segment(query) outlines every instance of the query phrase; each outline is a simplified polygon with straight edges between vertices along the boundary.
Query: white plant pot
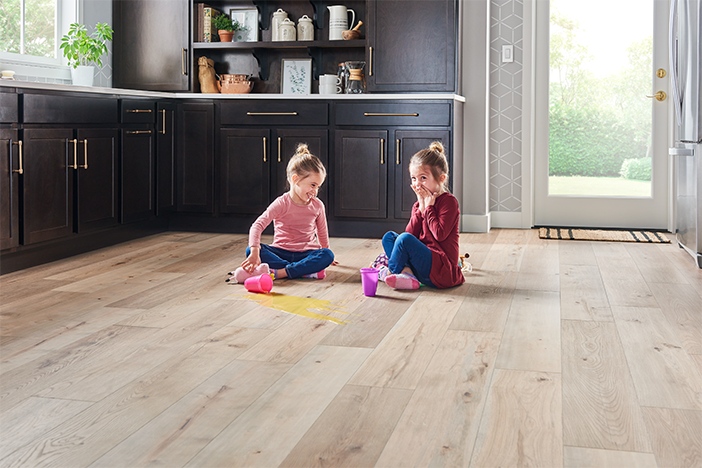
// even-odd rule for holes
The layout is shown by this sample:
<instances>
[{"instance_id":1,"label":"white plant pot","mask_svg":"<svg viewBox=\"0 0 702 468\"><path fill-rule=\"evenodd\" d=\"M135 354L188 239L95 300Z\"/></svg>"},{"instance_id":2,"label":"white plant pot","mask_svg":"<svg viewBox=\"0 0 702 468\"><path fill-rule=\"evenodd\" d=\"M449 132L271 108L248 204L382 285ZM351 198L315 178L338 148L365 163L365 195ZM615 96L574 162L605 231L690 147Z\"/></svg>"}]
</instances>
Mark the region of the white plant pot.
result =
<instances>
[{"instance_id":1,"label":"white plant pot","mask_svg":"<svg viewBox=\"0 0 702 468\"><path fill-rule=\"evenodd\" d=\"M93 86L94 76L94 66L79 66L76 68L71 68L71 76L73 85L86 86Z\"/></svg>"}]
</instances>

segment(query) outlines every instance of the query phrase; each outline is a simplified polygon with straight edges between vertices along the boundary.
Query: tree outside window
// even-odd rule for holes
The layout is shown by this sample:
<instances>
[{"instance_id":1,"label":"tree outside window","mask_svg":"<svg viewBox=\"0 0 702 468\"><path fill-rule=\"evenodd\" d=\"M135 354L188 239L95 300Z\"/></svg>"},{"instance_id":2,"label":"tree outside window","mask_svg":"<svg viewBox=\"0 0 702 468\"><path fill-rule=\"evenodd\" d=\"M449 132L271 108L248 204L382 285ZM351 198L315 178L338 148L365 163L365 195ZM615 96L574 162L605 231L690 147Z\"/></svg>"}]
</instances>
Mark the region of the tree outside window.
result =
<instances>
[{"instance_id":1,"label":"tree outside window","mask_svg":"<svg viewBox=\"0 0 702 468\"><path fill-rule=\"evenodd\" d=\"M42 57L53 59L57 58L57 43L58 37L57 20L59 8L57 0L0 0L0 52L4 52L29 56Z\"/></svg>"}]
</instances>

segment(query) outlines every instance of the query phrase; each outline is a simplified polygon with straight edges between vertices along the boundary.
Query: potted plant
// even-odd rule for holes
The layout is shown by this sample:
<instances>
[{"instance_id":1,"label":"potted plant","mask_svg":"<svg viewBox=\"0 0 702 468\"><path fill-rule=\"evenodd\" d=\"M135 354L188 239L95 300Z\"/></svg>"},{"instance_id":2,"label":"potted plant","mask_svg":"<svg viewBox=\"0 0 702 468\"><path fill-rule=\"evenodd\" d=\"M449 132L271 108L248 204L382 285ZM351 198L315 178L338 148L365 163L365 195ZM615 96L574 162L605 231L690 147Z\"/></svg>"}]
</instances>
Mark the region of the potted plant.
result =
<instances>
[{"instance_id":1,"label":"potted plant","mask_svg":"<svg viewBox=\"0 0 702 468\"><path fill-rule=\"evenodd\" d=\"M234 36L238 31L242 31L246 29L243 25L236 20L234 20L225 14L221 14L213 18L213 26L218 30L218 34L221 42L231 42Z\"/></svg>"},{"instance_id":2,"label":"potted plant","mask_svg":"<svg viewBox=\"0 0 702 468\"><path fill-rule=\"evenodd\" d=\"M92 86L94 74L94 64L102 67L102 56L107 53L107 42L112 40L113 30L107 23L96 23L94 32L89 35L85 26L77 23L71 24L67 33L62 37L60 47L70 66L73 84Z\"/></svg>"}]
</instances>

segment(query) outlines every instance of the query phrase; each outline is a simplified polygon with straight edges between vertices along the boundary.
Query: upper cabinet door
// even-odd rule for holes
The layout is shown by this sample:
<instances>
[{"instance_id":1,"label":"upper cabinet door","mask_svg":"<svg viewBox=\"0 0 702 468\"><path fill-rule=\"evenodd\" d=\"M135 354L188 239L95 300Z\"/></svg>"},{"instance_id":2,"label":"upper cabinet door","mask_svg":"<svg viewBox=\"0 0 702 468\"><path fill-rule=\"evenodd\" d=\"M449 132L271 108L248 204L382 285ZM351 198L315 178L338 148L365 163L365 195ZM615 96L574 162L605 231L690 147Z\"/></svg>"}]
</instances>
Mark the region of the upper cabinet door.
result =
<instances>
[{"instance_id":1,"label":"upper cabinet door","mask_svg":"<svg viewBox=\"0 0 702 468\"><path fill-rule=\"evenodd\" d=\"M456 48L458 33L456 0L368 0L368 49L367 54L368 68L366 72L368 92L456 92Z\"/></svg>"},{"instance_id":2,"label":"upper cabinet door","mask_svg":"<svg viewBox=\"0 0 702 468\"><path fill-rule=\"evenodd\" d=\"M113 87L123 88L162 91L189 91L190 60L188 27L189 21L188 10L188 0L114 0L113 7L114 36L113 43Z\"/></svg>"}]
</instances>

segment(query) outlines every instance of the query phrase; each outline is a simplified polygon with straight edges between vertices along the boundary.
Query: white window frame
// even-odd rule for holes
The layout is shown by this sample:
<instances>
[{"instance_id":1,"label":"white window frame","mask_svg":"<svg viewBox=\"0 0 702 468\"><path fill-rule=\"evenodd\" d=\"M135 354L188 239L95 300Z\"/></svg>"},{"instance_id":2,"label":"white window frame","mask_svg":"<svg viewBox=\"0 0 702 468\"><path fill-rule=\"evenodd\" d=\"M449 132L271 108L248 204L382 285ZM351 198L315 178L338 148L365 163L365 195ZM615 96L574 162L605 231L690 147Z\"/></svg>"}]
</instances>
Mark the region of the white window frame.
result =
<instances>
[{"instance_id":1,"label":"white window frame","mask_svg":"<svg viewBox=\"0 0 702 468\"><path fill-rule=\"evenodd\" d=\"M70 70L59 48L60 44L60 39L68 29L70 24L79 21L80 4L82 0L56 0L57 9L56 22L56 33L55 58L33 56L0 51L0 68L5 69L10 69L20 76L48 79L70 79Z\"/></svg>"}]
</instances>

